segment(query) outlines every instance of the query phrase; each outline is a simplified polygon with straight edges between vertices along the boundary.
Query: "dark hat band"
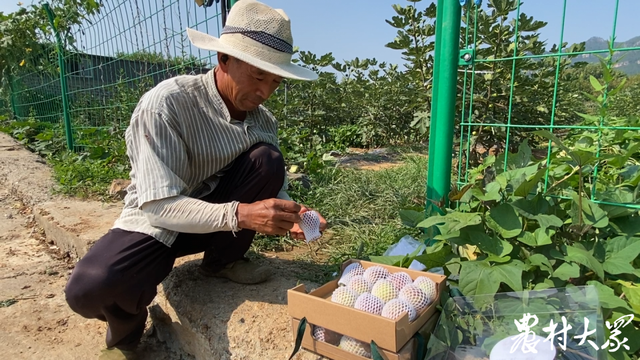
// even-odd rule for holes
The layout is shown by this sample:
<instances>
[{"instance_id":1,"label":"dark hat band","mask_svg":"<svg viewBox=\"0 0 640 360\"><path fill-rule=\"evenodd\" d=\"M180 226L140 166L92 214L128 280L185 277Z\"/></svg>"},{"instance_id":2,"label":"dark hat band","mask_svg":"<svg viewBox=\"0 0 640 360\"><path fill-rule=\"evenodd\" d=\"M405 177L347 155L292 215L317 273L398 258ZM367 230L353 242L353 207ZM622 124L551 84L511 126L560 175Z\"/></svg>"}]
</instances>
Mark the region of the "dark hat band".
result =
<instances>
[{"instance_id":1,"label":"dark hat band","mask_svg":"<svg viewBox=\"0 0 640 360\"><path fill-rule=\"evenodd\" d=\"M285 52L283 53L293 54L293 45L284 40L271 34L261 31L252 30L240 27L230 26L226 25L222 30L221 35L228 34L241 34L250 38L262 44L270 47L278 51Z\"/></svg>"}]
</instances>

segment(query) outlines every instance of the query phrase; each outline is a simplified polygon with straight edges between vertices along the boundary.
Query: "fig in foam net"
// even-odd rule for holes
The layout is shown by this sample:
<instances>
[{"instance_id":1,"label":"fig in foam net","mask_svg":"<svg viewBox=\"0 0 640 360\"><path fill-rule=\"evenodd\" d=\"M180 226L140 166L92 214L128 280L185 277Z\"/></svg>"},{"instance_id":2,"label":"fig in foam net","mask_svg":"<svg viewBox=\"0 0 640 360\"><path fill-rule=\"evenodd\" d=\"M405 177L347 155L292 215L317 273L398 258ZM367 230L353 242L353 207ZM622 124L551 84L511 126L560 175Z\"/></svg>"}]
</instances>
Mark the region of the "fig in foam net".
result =
<instances>
[{"instance_id":1,"label":"fig in foam net","mask_svg":"<svg viewBox=\"0 0 640 360\"><path fill-rule=\"evenodd\" d=\"M410 322L414 320L417 316L415 308L405 300L397 298L386 303L382 311L381 316L394 320L400 318L404 313L408 313Z\"/></svg>"},{"instance_id":2,"label":"fig in foam net","mask_svg":"<svg viewBox=\"0 0 640 360\"><path fill-rule=\"evenodd\" d=\"M363 342L347 336L346 335L341 338L340 343L338 347L344 350L361 356L367 358L371 358L371 348L369 344Z\"/></svg>"},{"instance_id":3,"label":"fig in foam net","mask_svg":"<svg viewBox=\"0 0 640 360\"><path fill-rule=\"evenodd\" d=\"M338 282L338 284L342 286L346 286L351 278L355 276L360 276L364 275L365 270L360 263L350 263L344 270Z\"/></svg>"},{"instance_id":4,"label":"fig in foam net","mask_svg":"<svg viewBox=\"0 0 640 360\"><path fill-rule=\"evenodd\" d=\"M398 292L395 288L390 280L386 279L379 279L374 285L371 290L371 294L381 299L385 304L398 296Z\"/></svg>"},{"instance_id":5,"label":"fig in foam net","mask_svg":"<svg viewBox=\"0 0 640 360\"><path fill-rule=\"evenodd\" d=\"M362 293L358 298L355 303L354 308L360 310L376 315L380 315L384 306L384 302L380 299L370 293Z\"/></svg>"},{"instance_id":6,"label":"fig in foam net","mask_svg":"<svg viewBox=\"0 0 640 360\"><path fill-rule=\"evenodd\" d=\"M338 345L342 336L337 333L322 327L318 326L314 326L313 331L313 337L318 341L325 342L334 345Z\"/></svg>"},{"instance_id":7,"label":"fig in foam net","mask_svg":"<svg viewBox=\"0 0 640 360\"><path fill-rule=\"evenodd\" d=\"M412 305L415 309L417 313L422 312L430 303L429 297L422 289L415 285L409 284L402 289L399 293L398 298L406 301Z\"/></svg>"},{"instance_id":8,"label":"fig in foam net","mask_svg":"<svg viewBox=\"0 0 640 360\"><path fill-rule=\"evenodd\" d=\"M364 277L360 275L356 275L356 276L351 277L346 287L360 294L366 293L371 291L371 284L367 281L366 281Z\"/></svg>"},{"instance_id":9,"label":"fig in foam net","mask_svg":"<svg viewBox=\"0 0 640 360\"><path fill-rule=\"evenodd\" d=\"M388 278L393 284L395 288L399 291L407 285L413 283L413 279L410 276L410 275L405 272L395 272L397 273L390 274L389 278Z\"/></svg>"},{"instance_id":10,"label":"fig in foam net","mask_svg":"<svg viewBox=\"0 0 640 360\"><path fill-rule=\"evenodd\" d=\"M429 278L424 276L420 276L414 280L413 284L423 290L427 295L429 299L429 304L433 302L436 298L437 294L437 287L436 282Z\"/></svg>"},{"instance_id":11,"label":"fig in foam net","mask_svg":"<svg viewBox=\"0 0 640 360\"><path fill-rule=\"evenodd\" d=\"M378 280L383 279L387 279L390 275L389 271L383 267L379 266L371 266L365 270L363 275L366 280L371 284L375 284Z\"/></svg>"},{"instance_id":12,"label":"fig in foam net","mask_svg":"<svg viewBox=\"0 0 640 360\"><path fill-rule=\"evenodd\" d=\"M334 290L331 297L331 301L337 303L350 307L354 306L359 294L352 290L346 287L339 287Z\"/></svg>"}]
</instances>

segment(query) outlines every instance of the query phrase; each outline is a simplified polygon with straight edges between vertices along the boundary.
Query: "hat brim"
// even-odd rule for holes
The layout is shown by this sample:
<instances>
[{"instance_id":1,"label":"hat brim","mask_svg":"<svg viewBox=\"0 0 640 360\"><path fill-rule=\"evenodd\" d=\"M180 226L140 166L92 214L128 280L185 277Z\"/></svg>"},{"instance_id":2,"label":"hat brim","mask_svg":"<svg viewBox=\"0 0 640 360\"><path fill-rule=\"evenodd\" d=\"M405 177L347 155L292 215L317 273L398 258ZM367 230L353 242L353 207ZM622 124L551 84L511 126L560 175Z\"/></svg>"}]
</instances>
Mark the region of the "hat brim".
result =
<instances>
[{"instance_id":1,"label":"hat brim","mask_svg":"<svg viewBox=\"0 0 640 360\"><path fill-rule=\"evenodd\" d=\"M187 28L187 33L190 40L193 45L201 49L223 53L239 59L267 72L286 78L311 81L318 79L318 74L311 70L292 63L276 64L269 63L237 50L225 44L218 38L208 34L189 28Z\"/></svg>"}]
</instances>

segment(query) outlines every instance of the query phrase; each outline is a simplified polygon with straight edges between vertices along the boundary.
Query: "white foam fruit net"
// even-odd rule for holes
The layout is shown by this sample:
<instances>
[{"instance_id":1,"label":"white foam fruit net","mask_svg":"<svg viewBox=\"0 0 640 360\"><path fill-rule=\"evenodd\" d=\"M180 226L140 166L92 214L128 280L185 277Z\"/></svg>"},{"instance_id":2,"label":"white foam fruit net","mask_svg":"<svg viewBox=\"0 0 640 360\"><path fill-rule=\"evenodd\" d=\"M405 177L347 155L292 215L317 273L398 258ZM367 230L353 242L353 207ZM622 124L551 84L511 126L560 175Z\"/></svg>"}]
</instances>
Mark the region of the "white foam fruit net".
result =
<instances>
[{"instance_id":1,"label":"white foam fruit net","mask_svg":"<svg viewBox=\"0 0 640 360\"><path fill-rule=\"evenodd\" d=\"M410 275L404 272L395 272L397 273L390 274L389 279L394 285L395 288L399 291L407 285L413 283L413 279L410 276Z\"/></svg>"},{"instance_id":2,"label":"white foam fruit net","mask_svg":"<svg viewBox=\"0 0 640 360\"><path fill-rule=\"evenodd\" d=\"M381 316L394 320L399 318L405 313L409 313L409 321L413 321L417 315L416 311L411 304L410 304L405 300L397 298L391 300L387 303L385 305L382 311Z\"/></svg>"},{"instance_id":3,"label":"white foam fruit net","mask_svg":"<svg viewBox=\"0 0 640 360\"><path fill-rule=\"evenodd\" d=\"M384 302L379 298L375 296L370 293L362 293L357 299L355 303L354 308L363 311L376 315L380 315L384 306Z\"/></svg>"},{"instance_id":4,"label":"white foam fruit net","mask_svg":"<svg viewBox=\"0 0 640 360\"><path fill-rule=\"evenodd\" d=\"M406 301L413 306L417 313L421 312L429 305L430 301L428 296L422 289L415 285L409 284L399 291L398 298Z\"/></svg>"},{"instance_id":5,"label":"white foam fruit net","mask_svg":"<svg viewBox=\"0 0 640 360\"><path fill-rule=\"evenodd\" d=\"M380 279L372 286L371 294L381 299L385 303L386 303L393 299L397 297L398 293L393 284L390 280L386 279Z\"/></svg>"},{"instance_id":6,"label":"white foam fruit net","mask_svg":"<svg viewBox=\"0 0 640 360\"><path fill-rule=\"evenodd\" d=\"M371 284L375 284L378 280L383 279L387 279L390 275L389 271L386 269L380 266L371 266L364 271L364 278Z\"/></svg>"},{"instance_id":7,"label":"white foam fruit net","mask_svg":"<svg viewBox=\"0 0 640 360\"><path fill-rule=\"evenodd\" d=\"M305 241L308 243L316 240L322 236L319 230L320 226L320 219L318 213L314 211L306 211L301 215L302 221L298 224L303 231L305 236Z\"/></svg>"},{"instance_id":8,"label":"white foam fruit net","mask_svg":"<svg viewBox=\"0 0 640 360\"><path fill-rule=\"evenodd\" d=\"M313 332L313 337L318 341L325 342L334 345L338 345L341 337L338 333L332 331L322 327L314 325Z\"/></svg>"},{"instance_id":9,"label":"white foam fruit net","mask_svg":"<svg viewBox=\"0 0 640 360\"><path fill-rule=\"evenodd\" d=\"M359 294L352 290L346 287L339 287L334 290L331 297L331 301L337 303L341 304L345 306L352 307L354 306Z\"/></svg>"},{"instance_id":10,"label":"white foam fruit net","mask_svg":"<svg viewBox=\"0 0 640 360\"><path fill-rule=\"evenodd\" d=\"M366 358L371 358L371 348L369 344L363 342L347 336L346 335L341 337L340 343L338 347L344 350Z\"/></svg>"},{"instance_id":11,"label":"white foam fruit net","mask_svg":"<svg viewBox=\"0 0 640 360\"><path fill-rule=\"evenodd\" d=\"M425 292L429 299L429 304L433 302L437 295L437 287L435 282L428 277L420 276L414 280L413 284L420 288Z\"/></svg>"},{"instance_id":12,"label":"white foam fruit net","mask_svg":"<svg viewBox=\"0 0 640 360\"><path fill-rule=\"evenodd\" d=\"M350 278L347 284L347 288L348 288L360 294L366 293L371 291L371 283L370 285L368 281L366 281L362 275L355 275Z\"/></svg>"},{"instance_id":13,"label":"white foam fruit net","mask_svg":"<svg viewBox=\"0 0 640 360\"><path fill-rule=\"evenodd\" d=\"M360 263L354 263L350 264L345 268L339 281L339 285L346 286L351 277L360 275L360 276L364 275L365 270Z\"/></svg>"}]
</instances>

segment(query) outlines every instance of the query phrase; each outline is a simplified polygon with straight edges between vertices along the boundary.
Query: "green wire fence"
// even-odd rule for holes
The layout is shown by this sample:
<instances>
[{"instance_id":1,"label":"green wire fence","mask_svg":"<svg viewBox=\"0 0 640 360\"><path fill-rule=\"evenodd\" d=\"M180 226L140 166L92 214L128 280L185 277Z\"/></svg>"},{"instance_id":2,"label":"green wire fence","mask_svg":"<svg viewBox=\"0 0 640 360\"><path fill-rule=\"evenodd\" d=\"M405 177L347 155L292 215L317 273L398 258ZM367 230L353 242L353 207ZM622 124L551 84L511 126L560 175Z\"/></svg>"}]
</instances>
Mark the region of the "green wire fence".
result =
<instances>
[{"instance_id":1,"label":"green wire fence","mask_svg":"<svg viewBox=\"0 0 640 360\"><path fill-rule=\"evenodd\" d=\"M221 2L212 2L211 7L199 6L193 1L165 0L158 1L144 0L119 0L103 2L100 12L90 17L72 32L73 44L64 43L56 30L56 38L48 39L50 46L26 59L20 71L10 79L10 96L11 108L17 121L34 121L41 127L48 127L55 132L64 133L70 150L82 149L93 144L98 140L111 137L113 131L122 131L128 124L130 115L142 94L163 80L181 74L196 74L206 72L213 67L215 54L192 47L185 33L186 26L217 36L221 29ZM45 3L45 9L53 28L55 16Z\"/></svg>"},{"instance_id":2,"label":"green wire fence","mask_svg":"<svg viewBox=\"0 0 640 360\"><path fill-rule=\"evenodd\" d=\"M498 30L486 28L486 18L493 15L483 10L481 1L440 0L438 3L431 125L427 187L427 214L438 213L441 206L448 203L451 189L459 190L476 180L470 178L473 169L490 153L495 153L503 170L507 171L510 156L518 152L517 146L530 137L531 131L544 129L559 136L578 131L588 131L595 135L596 158L600 160L607 144L603 134L622 136L628 132L635 132L640 139L640 110L621 121L600 114L595 110L590 114L577 114L573 109L589 100L586 94L567 94L575 78L570 74L578 70L570 64L580 61L586 55L597 55L603 59L602 78L610 78L614 63L627 53L640 50L640 46L622 46L615 42L621 0L611 2L615 6L609 50L586 50L577 45L565 44L565 32L568 2L576 5L577 1L565 0L554 2L555 6L561 5L561 26L558 45L544 52L532 50L537 46L530 34L536 30L537 24L521 14L522 2L514 0L495 0L499 7L510 10ZM636 200L629 202L604 195L598 189L600 167L597 162L590 170L592 180L590 196L595 203L640 209ZM547 169L551 160L552 142L547 140L546 146L535 149L533 155L546 160ZM504 40L490 43L482 40L482 35L491 31L504 31ZM618 91L598 82L595 86L602 86L602 101L606 106L608 94ZM524 91L539 87L539 91L530 93L526 100L519 95ZM550 188L548 169L544 177L544 193ZM485 154L479 159L473 157L478 147ZM564 197L560 193L551 195Z\"/></svg>"}]
</instances>

